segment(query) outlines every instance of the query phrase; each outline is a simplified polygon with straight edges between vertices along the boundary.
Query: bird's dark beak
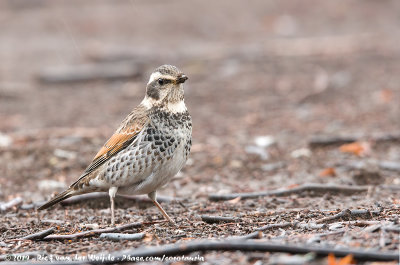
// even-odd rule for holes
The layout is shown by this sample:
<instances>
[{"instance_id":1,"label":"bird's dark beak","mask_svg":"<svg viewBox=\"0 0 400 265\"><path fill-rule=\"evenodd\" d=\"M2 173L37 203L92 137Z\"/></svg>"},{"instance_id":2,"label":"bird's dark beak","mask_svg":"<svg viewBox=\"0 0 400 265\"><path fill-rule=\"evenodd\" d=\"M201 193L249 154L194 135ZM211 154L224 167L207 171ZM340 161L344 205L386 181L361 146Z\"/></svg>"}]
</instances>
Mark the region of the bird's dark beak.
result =
<instances>
[{"instance_id":1,"label":"bird's dark beak","mask_svg":"<svg viewBox=\"0 0 400 265\"><path fill-rule=\"evenodd\" d=\"M183 83L189 78L185 75L183 74L179 76L178 75L177 82L178 84Z\"/></svg>"}]
</instances>

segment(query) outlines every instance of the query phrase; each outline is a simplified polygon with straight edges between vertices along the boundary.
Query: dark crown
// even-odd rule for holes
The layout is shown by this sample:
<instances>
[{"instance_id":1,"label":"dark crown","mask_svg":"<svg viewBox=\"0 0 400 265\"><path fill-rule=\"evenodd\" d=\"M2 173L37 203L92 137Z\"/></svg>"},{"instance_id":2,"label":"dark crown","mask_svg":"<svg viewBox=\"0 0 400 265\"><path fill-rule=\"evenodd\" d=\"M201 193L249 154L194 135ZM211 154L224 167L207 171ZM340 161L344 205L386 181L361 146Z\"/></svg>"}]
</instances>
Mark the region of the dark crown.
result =
<instances>
[{"instance_id":1,"label":"dark crown","mask_svg":"<svg viewBox=\"0 0 400 265\"><path fill-rule=\"evenodd\" d=\"M177 67L170 65L163 65L159 67L153 72L158 72L164 75L169 75L174 77L178 77L178 76L182 75L182 71L180 71Z\"/></svg>"}]
</instances>

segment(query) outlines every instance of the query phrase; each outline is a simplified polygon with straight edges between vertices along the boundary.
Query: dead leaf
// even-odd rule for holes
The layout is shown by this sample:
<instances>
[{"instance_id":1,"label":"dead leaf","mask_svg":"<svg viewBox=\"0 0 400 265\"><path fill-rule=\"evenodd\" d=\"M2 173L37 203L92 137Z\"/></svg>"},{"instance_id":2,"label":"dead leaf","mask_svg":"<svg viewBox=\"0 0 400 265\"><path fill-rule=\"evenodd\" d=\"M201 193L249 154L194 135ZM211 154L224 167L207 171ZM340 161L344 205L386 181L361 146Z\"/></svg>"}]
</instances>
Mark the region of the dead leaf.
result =
<instances>
[{"instance_id":1,"label":"dead leaf","mask_svg":"<svg viewBox=\"0 0 400 265\"><path fill-rule=\"evenodd\" d=\"M293 184L286 187L288 188L286 189L290 189L295 188L299 186L299 184Z\"/></svg>"},{"instance_id":2,"label":"dead leaf","mask_svg":"<svg viewBox=\"0 0 400 265\"><path fill-rule=\"evenodd\" d=\"M226 201L231 204L235 204L239 202L241 199L241 197L237 197L231 200Z\"/></svg>"},{"instance_id":3,"label":"dead leaf","mask_svg":"<svg viewBox=\"0 0 400 265\"><path fill-rule=\"evenodd\" d=\"M340 151L346 153L350 153L355 155L360 156L364 155L370 152L370 147L369 143L365 142L353 142L355 143L345 144L341 146L340 147Z\"/></svg>"},{"instance_id":4,"label":"dead leaf","mask_svg":"<svg viewBox=\"0 0 400 265\"><path fill-rule=\"evenodd\" d=\"M337 261L334 254L330 253L327 258L328 258L328 265L343 265L354 264L353 255L350 254L342 258Z\"/></svg>"},{"instance_id":5,"label":"dead leaf","mask_svg":"<svg viewBox=\"0 0 400 265\"><path fill-rule=\"evenodd\" d=\"M182 238L182 240L193 240L197 238L192 237L185 237L187 238Z\"/></svg>"},{"instance_id":6,"label":"dead leaf","mask_svg":"<svg viewBox=\"0 0 400 265\"><path fill-rule=\"evenodd\" d=\"M333 176L331 177L336 176L336 170L334 168L330 167L328 168L326 168L320 172L319 176L322 177Z\"/></svg>"},{"instance_id":7,"label":"dead leaf","mask_svg":"<svg viewBox=\"0 0 400 265\"><path fill-rule=\"evenodd\" d=\"M350 254L348 255L343 258L339 260L338 265L346 265L355 263L353 261L353 255Z\"/></svg>"},{"instance_id":8,"label":"dead leaf","mask_svg":"<svg viewBox=\"0 0 400 265\"><path fill-rule=\"evenodd\" d=\"M149 242L153 240L153 235L148 233L146 233L144 238L143 239L144 242Z\"/></svg>"},{"instance_id":9,"label":"dead leaf","mask_svg":"<svg viewBox=\"0 0 400 265\"><path fill-rule=\"evenodd\" d=\"M392 203L396 205L400 205L400 200L398 199L392 198Z\"/></svg>"},{"instance_id":10,"label":"dead leaf","mask_svg":"<svg viewBox=\"0 0 400 265\"><path fill-rule=\"evenodd\" d=\"M393 97L393 92L391 90L387 89L384 89L380 91L380 96L379 94L380 100L383 103L390 103L388 102L392 101Z\"/></svg>"}]
</instances>

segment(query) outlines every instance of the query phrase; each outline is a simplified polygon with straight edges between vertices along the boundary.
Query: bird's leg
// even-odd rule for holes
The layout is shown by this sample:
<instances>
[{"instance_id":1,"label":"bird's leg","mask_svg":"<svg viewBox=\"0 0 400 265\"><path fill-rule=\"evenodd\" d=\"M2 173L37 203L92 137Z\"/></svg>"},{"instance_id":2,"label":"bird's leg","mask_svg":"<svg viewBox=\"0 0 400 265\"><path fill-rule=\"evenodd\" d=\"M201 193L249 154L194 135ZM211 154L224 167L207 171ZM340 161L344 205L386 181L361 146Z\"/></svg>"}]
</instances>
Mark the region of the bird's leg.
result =
<instances>
[{"instance_id":1,"label":"bird's leg","mask_svg":"<svg viewBox=\"0 0 400 265\"><path fill-rule=\"evenodd\" d=\"M118 189L118 187L112 187L109 189L109 193L111 205L111 225L114 226L115 226L115 221L114 208L115 202L114 204L114 199Z\"/></svg>"},{"instance_id":2,"label":"bird's leg","mask_svg":"<svg viewBox=\"0 0 400 265\"><path fill-rule=\"evenodd\" d=\"M166 219L172 224L176 226L176 224L168 215L157 201L156 198L156 191L154 191L150 193L149 192L148 196L153 202L161 212Z\"/></svg>"}]
</instances>

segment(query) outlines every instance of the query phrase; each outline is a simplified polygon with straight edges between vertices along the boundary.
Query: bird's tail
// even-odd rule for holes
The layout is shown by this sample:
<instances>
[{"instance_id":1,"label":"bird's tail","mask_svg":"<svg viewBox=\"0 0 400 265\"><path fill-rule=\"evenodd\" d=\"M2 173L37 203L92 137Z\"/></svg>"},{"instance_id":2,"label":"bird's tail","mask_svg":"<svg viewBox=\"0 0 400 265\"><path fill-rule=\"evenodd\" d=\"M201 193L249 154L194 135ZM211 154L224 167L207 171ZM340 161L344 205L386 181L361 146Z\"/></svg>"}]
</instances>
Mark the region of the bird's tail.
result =
<instances>
[{"instance_id":1,"label":"bird's tail","mask_svg":"<svg viewBox=\"0 0 400 265\"><path fill-rule=\"evenodd\" d=\"M54 198L49 201L43 205L38 208L38 210L43 210L48 208L74 195L76 195L73 189L69 189L61 193Z\"/></svg>"}]
</instances>

